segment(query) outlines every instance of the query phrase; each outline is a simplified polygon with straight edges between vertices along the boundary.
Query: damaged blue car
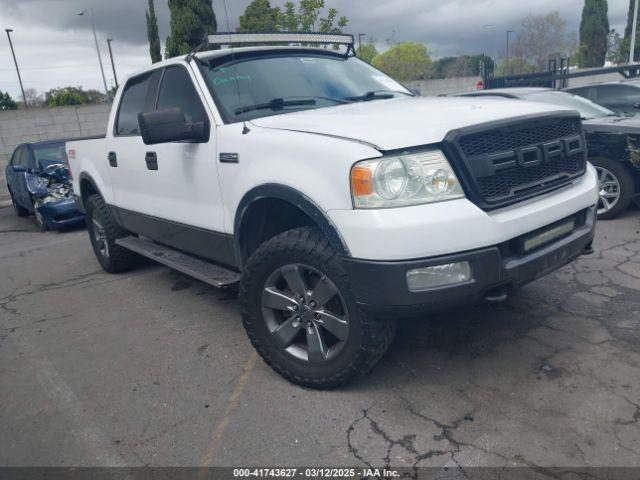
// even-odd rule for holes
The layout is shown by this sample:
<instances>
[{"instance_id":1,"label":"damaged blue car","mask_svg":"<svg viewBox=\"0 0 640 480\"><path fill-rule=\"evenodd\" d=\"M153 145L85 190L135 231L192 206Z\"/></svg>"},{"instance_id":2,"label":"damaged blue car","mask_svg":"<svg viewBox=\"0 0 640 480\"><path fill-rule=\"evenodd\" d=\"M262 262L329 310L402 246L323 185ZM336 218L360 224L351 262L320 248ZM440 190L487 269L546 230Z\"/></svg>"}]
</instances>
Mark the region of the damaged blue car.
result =
<instances>
[{"instance_id":1,"label":"damaged blue car","mask_svg":"<svg viewBox=\"0 0 640 480\"><path fill-rule=\"evenodd\" d=\"M17 215L23 217L34 214L37 226L43 231L48 230L56 230L84 223L84 214L78 210L73 198L68 164L65 148L65 140L50 140L38 142L21 144L16 148L6 169L6 180L13 206Z\"/></svg>"}]
</instances>

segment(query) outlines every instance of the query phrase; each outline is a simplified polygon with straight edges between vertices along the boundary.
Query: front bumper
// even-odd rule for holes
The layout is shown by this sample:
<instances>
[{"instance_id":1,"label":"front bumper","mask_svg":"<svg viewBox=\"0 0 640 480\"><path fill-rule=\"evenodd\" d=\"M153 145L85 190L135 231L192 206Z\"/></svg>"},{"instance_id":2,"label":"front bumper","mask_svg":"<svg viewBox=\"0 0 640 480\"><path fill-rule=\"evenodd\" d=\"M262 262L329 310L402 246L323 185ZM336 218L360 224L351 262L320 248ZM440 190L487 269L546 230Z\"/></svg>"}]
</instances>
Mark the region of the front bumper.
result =
<instances>
[{"instance_id":1,"label":"front bumper","mask_svg":"<svg viewBox=\"0 0 640 480\"><path fill-rule=\"evenodd\" d=\"M80 224L84 221L84 214L78 210L75 201L73 197L69 197L61 200L50 202L43 205L38 210L50 230L57 230Z\"/></svg>"},{"instance_id":2,"label":"front bumper","mask_svg":"<svg viewBox=\"0 0 640 480\"><path fill-rule=\"evenodd\" d=\"M345 258L345 263L357 303L365 310L374 315L404 317L415 317L427 312L479 301L486 298L499 296L549 273L573 261L590 248L594 238L596 221L596 207L592 206L577 214L582 219L570 234L526 254L518 254L515 246L519 238L490 247L456 254L406 261L370 261ZM409 270L463 261L469 262L473 277L469 282L417 292L409 292L406 275Z\"/></svg>"}]
</instances>

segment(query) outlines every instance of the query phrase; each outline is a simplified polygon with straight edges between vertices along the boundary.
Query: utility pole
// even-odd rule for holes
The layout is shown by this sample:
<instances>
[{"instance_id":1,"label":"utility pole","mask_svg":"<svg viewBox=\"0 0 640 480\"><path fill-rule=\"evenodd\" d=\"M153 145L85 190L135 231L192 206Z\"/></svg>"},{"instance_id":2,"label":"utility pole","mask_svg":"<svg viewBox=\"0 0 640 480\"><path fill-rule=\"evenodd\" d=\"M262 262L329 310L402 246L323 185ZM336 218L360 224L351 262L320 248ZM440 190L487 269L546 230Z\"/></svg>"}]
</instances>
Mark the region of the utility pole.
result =
<instances>
[{"instance_id":1,"label":"utility pole","mask_svg":"<svg viewBox=\"0 0 640 480\"><path fill-rule=\"evenodd\" d=\"M362 38L368 34L360 33L358 35L359 45L359 49L362 53Z\"/></svg>"},{"instance_id":2,"label":"utility pole","mask_svg":"<svg viewBox=\"0 0 640 480\"><path fill-rule=\"evenodd\" d=\"M510 34L515 32L511 30L507 30L506 50L506 73L508 76L509 72L509 44Z\"/></svg>"},{"instance_id":3,"label":"utility pole","mask_svg":"<svg viewBox=\"0 0 640 480\"><path fill-rule=\"evenodd\" d=\"M111 42L114 40L111 38L107 38L108 47L114 78L115 86L117 90L118 86L118 82L117 77L114 60L112 51Z\"/></svg>"},{"instance_id":4,"label":"utility pole","mask_svg":"<svg viewBox=\"0 0 640 480\"><path fill-rule=\"evenodd\" d=\"M13 29L5 29L9 42L16 69L19 81L19 83L23 99L25 109L29 107L27 103L26 98L18 65L16 57L11 38L10 33L13 32Z\"/></svg>"},{"instance_id":5,"label":"utility pole","mask_svg":"<svg viewBox=\"0 0 640 480\"><path fill-rule=\"evenodd\" d=\"M633 18L632 27L632 34L631 38L630 49L629 64L633 64L634 62L636 42L637 22L638 16L639 0L635 0L634 14Z\"/></svg>"},{"instance_id":6,"label":"utility pole","mask_svg":"<svg viewBox=\"0 0 640 480\"><path fill-rule=\"evenodd\" d=\"M100 52L95 26L94 16L93 15L92 10L86 9L82 11L77 13L78 16L83 16L88 12L91 19L91 23L93 32L94 40L99 62L105 93L108 97L109 93L107 83L103 65Z\"/></svg>"}]
</instances>

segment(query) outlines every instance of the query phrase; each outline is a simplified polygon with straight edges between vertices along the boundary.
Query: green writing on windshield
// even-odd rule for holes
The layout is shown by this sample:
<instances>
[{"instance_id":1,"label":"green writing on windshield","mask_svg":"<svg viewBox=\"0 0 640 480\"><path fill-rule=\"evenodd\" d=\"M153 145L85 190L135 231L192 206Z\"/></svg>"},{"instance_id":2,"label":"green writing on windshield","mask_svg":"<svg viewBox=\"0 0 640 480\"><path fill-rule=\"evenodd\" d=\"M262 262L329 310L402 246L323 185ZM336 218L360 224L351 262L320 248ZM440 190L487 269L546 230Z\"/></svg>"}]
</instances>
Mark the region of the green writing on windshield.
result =
<instances>
[{"instance_id":1,"label":"green writing on windshield","mask_svg":"<svg viewBox=\"0 0 640 480\"><path fill-rule=\"evenodd\" d=\"M222 77L214 77L213 80L214 86L224 85L233 82L252 82L251 76L247 75L234 75L236 76Z\"/></svg>"}]
</instances>

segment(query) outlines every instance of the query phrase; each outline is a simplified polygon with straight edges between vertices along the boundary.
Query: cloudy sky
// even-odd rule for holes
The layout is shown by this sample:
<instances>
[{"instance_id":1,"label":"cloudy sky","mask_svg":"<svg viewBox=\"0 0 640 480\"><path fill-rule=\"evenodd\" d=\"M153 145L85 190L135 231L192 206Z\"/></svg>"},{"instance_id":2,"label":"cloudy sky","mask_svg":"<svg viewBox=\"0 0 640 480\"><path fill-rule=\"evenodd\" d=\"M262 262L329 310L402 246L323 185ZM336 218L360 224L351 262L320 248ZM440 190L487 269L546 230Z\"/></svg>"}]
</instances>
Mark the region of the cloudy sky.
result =
<instances>
[{"instance_id":1,"label":"cloudy sky","mask_svg":"<svg viewBox=\"0 0 640 480\"><path fill-rule=\"evenodd\" d=\"M56 86L80 85L86 88L103 88L91 28L90 18L77 16L78 11L89 8L93 11L101 51L109 84L113 81L106 40L112 37L117 74L121 76L131 73L150 63L147 44L144 14L148 0L0 0L0 28L13 28L12 38L25 86L42 92ZM506 29L517 30L521 18L531 13L545 14L557 9L567 22L569 31L577 31L584 0L327 0L327 4L336 8L350 19L349 31L353 33L367 33L383 44L386 39L423 41L433 57L466 53L495 53L504 51ZM8 91L15 97L19 97L19 87L6 35L0 39L0 90ZM227 0L228 26L223 0L213 0L220 30L235 29L240 15L250 0ZM612 28L624 29L629 0L609 0L609 17ZM167 0L155 0L162 43L168 34L169 18ZM272 0L272 4L281 5L285 0Z\"/></svg>"}]
</instances>

